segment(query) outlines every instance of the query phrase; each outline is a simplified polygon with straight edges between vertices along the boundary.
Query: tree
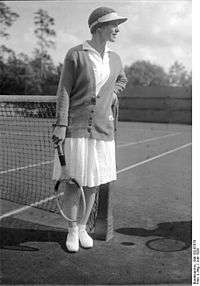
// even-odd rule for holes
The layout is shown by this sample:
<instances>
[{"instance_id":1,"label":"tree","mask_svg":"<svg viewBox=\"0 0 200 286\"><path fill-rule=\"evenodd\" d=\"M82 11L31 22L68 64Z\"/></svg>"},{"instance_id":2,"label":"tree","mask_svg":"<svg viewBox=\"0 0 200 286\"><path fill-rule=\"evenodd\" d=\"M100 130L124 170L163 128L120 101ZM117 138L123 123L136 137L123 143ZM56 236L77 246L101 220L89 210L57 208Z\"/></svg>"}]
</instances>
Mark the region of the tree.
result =
<instances>
[{"instance_id":1,"label":"tree","mask_svg":"<svg viewBox=\"0 0 200 286\"><path fill-rule=\"evenodd\" d=\"M58 71L55 66L52 59L49 54L44 54L43 59L43 63L45 63L45 76L41 77L40 75L41 67L41 55L39 50L37 49L36 49L34 54L34 58L30 61L30 64L34 71L35 71L35 75L37 76L38 80L37 80L41 90L40 94L50 94L54 95L56 93L56 89L58 82Z\"/></svg>"},{"instance_id":2,"label":"tree","mask_svg":"<svg viewBox=\"0 0 200 286\"><path fill-rule=\"evenodd\" d=\"M16 21L19 16L19 15L11 10L4 2L0 2L0 37L4 39L6 39L9 37L9 33L7 31L8 28ZM15 56L15 55L14 51L13 51L4 45L1 45L0 48L0 86L1 92L4 92L4 88L6 85L9 73L9 71L7 63L8 59Z\"/></svg>"},{"instance_id":3,"label":"tree","mask_svg":"<svg viewBox=\"0 0 200 286\"><path fill-rule=\"evenodd\" d=\"M41 82L38 70L37 70L33 64L33 60L23 53L20 53L18 56L19 67L20 67L19 73L21 80L22 78L21 84L23 87L23 93L28 95L35 94L42 94L42 89Z\"/></svg>"},{"instance_id":4,"label":"tree","mask_svg":"<svg viewBox=\"0 0 200 286\"><path fill-rule=\"evenodd\" d=\"M0 37L7 39L9 35L9 34L7 31L8 28L16 21L19 16L19 15L11 10L4 2L0 2ZM1 45L0 48L0 74L2 74L5 69L5 63L9 56L14 53L13 51L4 45Z\"/></svg>"},{"instance_id":5,"label":"tree","mask_svg":"<svg viewBox=\"0 0 200 286\"><path fill-rule=\"evenodd\" d=\"M17 54L13 51L4 45L0 46L0 93L5 94L28 94L26 95L35 94L50 94L55 95L59 78L60 66L56 67L53 62L53 61L48 53L48 48L54 47L54 43L51 38L56 35L51 25L54 25L54 21L44 10L38 10L34 19L36 26L35 33L37 36L39 47L35 49L32 58L23 53ZM14 21L16 15L6 5L1 2L0 5L0 13L1 23L6 23L1 30L2 31L1 36L7 39L8 35L6 27L11 25Z\"/></svg>"},{"instance_id":6,"label":"tree","mask_svg":"<svg viewBox=\"0 0 200 286\"><path fill-rule=\"evenodd\" d=\"M10 49L4 45L1 45L0 48L0 63L7 61L5 60L8 59L9 56L14 55L14 51L11 49ZM5 56L5 55L7 55L6 59Z\"/></svg>"},{"instance_id":7,"label":"tree","mask_svg":"<svg viewBox=\"0 0 200 286\"><path fill-rule=\"evenodd\" d=\"M129 83L129 84L139 86L156 86L167 85L168 83L168 79L167 75L162 67L159 66L143 60L144 61L137 61L130 66L131 67L126 67L125 70Z\"/></svg>"},{"instance_id":8,"label":"tree","mask_svg":"<svg viewBox=\"0 0 200 286\"><path fill-rule=\"evenodd\" d=\"M56 37L56 33L52 27L55 25L54 20L54 18L50 17L46 11L42 9L40 9L35 13L34 22L36 28L34 32L38 40L37 42L39 47L40 48L35 50L35 54L37 58L40 58L41 75L41 79L46 77L46 72L48 64L49 57L48 52L48 48L52 48L55 47L55 42L51 39Z\"/></svg>"},{"instance_id":9,"label":"tree","mask_svg":"<svg viewBox=\"0 0 200 286\"><path fill-rule=\"evenodd\" d=\"M55 25L54 20L54 18L49 16L47 12L48 11L42 10L44 9L40 9L35 13L34 22L36 28L34 32L38 40L38 45L40 46L41 50L41 52L45 52L47 48L56 46L53 40L51 40L51 38L56 36L56 32L51 27Z\"/></svg>"},{"instance_id":10,"label":"tree","mask_svg":"<svg viewBox=\"0 0 200 286\"><path fill-rule=\"evenodd\" d=\"M172 86L191 86L192 84L192 73L187 71L184 65L180 63L177 61L175 61L173 65L169 68L169 75L168 73L169 80L169 84Z\"/></svg>"},{"instance_id":11,"label":"tree","mask_svg":"<svg viewBox=\"0 0 200 286\"><path fill-rule=\"evenodd\" d=\"M4 2L0 2L0 36L3 37L8 37L9 35L7 31L6 30L16 21L19 16L17 13L12 11Z\"/></svg>"}]
</instances>

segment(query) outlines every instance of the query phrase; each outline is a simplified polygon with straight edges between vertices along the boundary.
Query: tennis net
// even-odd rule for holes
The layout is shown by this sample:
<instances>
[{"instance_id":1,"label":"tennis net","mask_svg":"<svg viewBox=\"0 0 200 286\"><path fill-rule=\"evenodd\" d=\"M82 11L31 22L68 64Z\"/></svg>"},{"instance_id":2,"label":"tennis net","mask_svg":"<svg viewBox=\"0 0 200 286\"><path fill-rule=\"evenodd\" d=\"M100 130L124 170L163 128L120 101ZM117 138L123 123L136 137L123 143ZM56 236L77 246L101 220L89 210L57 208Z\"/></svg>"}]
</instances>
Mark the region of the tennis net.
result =
<instances>
[{"instance_id":1,"label":"tennis net","mask_svg":"<svg viewBox=\"0 0 200 286\"><path fill-rule=\"evenodd\" d=\"M52 174L54 155L54 148L51 140L52 134L52 126L55 117L56 99L54 96L0 96L0 128L1 140L0 157L1 165L0 163L1 198L6 200L25 205L29 205L49 211L59 213L55 201L53 198L53 192L54 186L51 178ZM89 222L89 227L91 231L94 226L97 213L98 198L97 197Z\"/></svg>"}]
</instances>

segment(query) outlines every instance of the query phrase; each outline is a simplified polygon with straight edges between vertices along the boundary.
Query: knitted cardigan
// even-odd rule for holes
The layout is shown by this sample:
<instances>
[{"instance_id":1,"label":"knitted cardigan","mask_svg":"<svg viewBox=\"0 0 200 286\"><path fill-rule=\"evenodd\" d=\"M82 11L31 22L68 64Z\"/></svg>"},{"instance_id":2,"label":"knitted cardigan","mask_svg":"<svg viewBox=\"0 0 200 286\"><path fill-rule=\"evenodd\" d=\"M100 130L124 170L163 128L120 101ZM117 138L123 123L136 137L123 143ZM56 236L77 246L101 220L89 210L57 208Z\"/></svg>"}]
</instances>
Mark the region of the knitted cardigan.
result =
<instances>
[{"instance_id":1,"label":"knitted cardigan","mask_svg":"<svg viewBox=\"0 0 200 286\"><path fill-rule=\"evenodd\" d=\"M67 126L66 131L66 137L77 138L83 137L109 141L114 139L114 121L115 111L117 107L117 101L113 99L113 92L119 95L126 85L127 79L123 70L120 58L117 54L108 50L109 56L110 74L108 79L96 96L95 89L95 76L89 56L88 51L83 49L83 45L79 45L69 50L66 56L59 83L57 92L56 121L55 125L63 126Z\"/></svg>"}]
</instances>

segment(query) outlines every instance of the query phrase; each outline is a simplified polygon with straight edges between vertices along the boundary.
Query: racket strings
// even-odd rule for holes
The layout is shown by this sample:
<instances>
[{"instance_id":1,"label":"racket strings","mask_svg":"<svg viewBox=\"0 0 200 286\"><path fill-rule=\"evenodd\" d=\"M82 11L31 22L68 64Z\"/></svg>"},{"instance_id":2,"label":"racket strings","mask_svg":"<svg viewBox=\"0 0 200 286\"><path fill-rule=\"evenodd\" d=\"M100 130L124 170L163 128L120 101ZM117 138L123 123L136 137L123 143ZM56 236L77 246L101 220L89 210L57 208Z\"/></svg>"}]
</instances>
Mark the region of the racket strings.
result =
<instances>
[{"instance_id":1,"label":"racket strings","mask_svg":"<svg viewBox=\"0 0 200 286\"><path fill-rule=\"evenodd\" d=\"M78 183L74 180L71 181L71 185L67 180L63 180L59 182L59 186L57 187L56 196L57 205L60 212L66 220L73 222L77 222L81 221L85 214L86 210L86 205L84 191L82 187L78 186ZM72 216L72 213L74 213L73 209L77 209L77 214ZM76 217L76 219L74 218L72 217Z\"/></svg>"}]
</instances>

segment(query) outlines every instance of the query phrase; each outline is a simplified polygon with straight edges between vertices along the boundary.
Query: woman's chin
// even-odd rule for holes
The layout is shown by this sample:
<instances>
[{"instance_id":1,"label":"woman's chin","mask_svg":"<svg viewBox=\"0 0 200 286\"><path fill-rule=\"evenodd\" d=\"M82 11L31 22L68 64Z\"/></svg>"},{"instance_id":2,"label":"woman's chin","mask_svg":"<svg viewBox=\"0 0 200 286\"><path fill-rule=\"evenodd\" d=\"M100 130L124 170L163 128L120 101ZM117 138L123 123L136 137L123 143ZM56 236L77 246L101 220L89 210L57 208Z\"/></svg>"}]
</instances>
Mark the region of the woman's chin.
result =
<instances>
[{"instance_id":1,"label":"woman's chin","mask_svg":"<svg viewBox=\"0 0 200 286\"><path fill-rule=\"evenodd\" d=\"M110 42L115 42L116 40L116 38L112 38L111 37Z\"/></svg>"}]
</instances>

